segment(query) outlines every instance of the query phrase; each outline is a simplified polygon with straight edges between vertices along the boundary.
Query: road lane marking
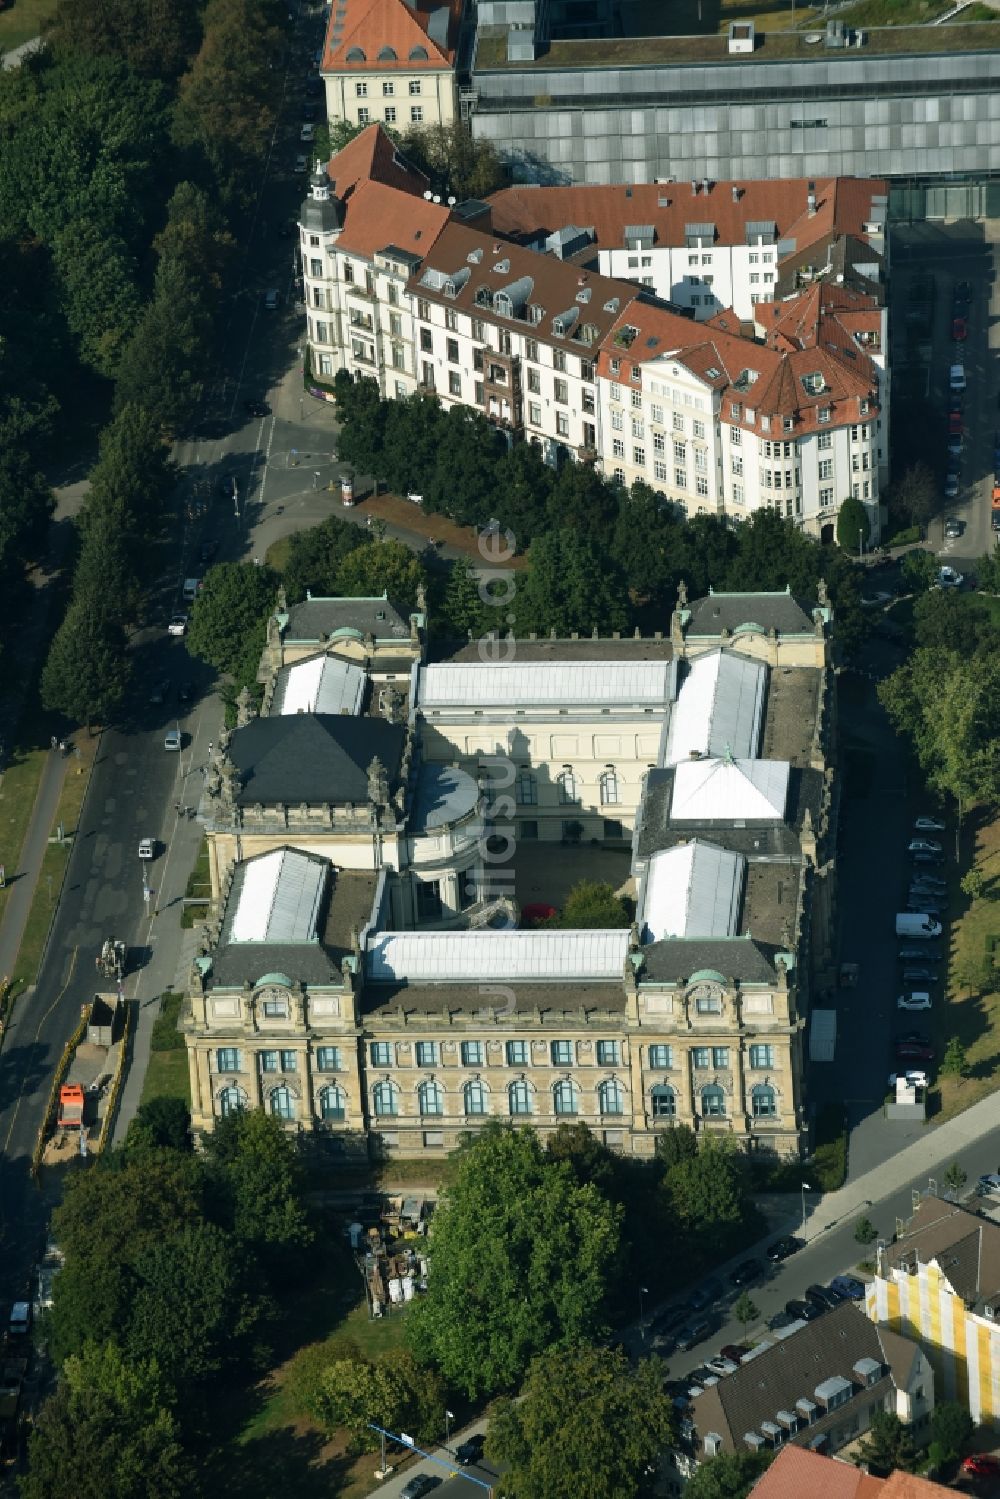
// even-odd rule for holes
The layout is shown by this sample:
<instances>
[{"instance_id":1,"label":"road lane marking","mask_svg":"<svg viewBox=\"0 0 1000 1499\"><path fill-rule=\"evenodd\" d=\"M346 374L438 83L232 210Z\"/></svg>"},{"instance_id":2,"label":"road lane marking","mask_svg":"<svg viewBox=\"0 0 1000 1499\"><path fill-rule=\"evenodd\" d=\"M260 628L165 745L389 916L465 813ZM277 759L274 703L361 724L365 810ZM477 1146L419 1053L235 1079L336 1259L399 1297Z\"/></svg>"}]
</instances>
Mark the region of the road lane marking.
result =
<instances>
[{"instance_id":1,"label":"road lane marking","mask_svg":"<svg viewBox=\"0 0 1000 1499\"><path fill-rule=\"evenodd\" d=\"M40 1018L31 1044L37 1043L43 1025L64 996L72 980L79 948L75 945L72 955L69 972L62 989L49 1007ZM22 1075L21 1084L8 1132L4 1144L2 1153L6 1156L24 1093L24 1088L26 1077L26 1073Z\"/></svg>"}]
</instances>

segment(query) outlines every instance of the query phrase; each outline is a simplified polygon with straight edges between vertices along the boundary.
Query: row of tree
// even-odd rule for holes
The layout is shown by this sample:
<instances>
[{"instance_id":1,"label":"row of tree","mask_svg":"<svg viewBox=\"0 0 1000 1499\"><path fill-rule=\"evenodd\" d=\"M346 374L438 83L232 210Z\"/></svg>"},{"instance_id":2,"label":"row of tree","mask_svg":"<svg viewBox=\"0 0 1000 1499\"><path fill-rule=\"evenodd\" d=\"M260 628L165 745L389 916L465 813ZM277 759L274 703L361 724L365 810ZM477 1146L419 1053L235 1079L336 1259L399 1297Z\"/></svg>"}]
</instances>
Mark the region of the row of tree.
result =
<instances>
[{"instance_id":1,"label":"row of tree","mask_svg":"<svg viewBox=\"0 0 1000 1499\"><path fill-rule=\"evenodd\" d=\"M571 460L556 469L547 465L532 444L509 446L480 413L458 406L444 410L434 395L420 392L406 401L382 401L373 379L353 380L343 372L336 377L341 458L398 492L419 491L426 508L479 528L494 518L529 562L512 589L504 586L493 603L468 567L456 567L434 614L459 635L496 628L539 633L664 627L682 578L695 598L710 588L737 590L791 590L797 596L815 599L819 578L827 580L842 649L854 649L867 628L860 604L860 570L842 548L822 545L770 511L760 511L738 527L712 515L688 520L641 482L628 489Z\"/></svg>"}]
</instances>

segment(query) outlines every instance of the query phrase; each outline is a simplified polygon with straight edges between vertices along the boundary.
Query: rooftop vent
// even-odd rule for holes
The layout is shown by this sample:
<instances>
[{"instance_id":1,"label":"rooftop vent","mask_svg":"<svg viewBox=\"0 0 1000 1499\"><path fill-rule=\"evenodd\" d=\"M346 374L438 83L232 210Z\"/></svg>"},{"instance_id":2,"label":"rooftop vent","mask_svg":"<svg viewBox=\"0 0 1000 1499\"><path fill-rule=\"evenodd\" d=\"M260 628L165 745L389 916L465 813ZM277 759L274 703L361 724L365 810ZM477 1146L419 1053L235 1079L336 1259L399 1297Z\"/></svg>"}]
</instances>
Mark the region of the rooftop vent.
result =
<instances>
[{"instance_id":1,"label":"rooftop vent","mask_svg":"<svg viewBox=\"0 0 1000 1499\"><path fill-rule=\"evenodd\" d=\"M510 262L508 258L504 258L494 264L492 268L494 273L503 274L507 274L510 269Z\"/></svg>"}]
</instances>

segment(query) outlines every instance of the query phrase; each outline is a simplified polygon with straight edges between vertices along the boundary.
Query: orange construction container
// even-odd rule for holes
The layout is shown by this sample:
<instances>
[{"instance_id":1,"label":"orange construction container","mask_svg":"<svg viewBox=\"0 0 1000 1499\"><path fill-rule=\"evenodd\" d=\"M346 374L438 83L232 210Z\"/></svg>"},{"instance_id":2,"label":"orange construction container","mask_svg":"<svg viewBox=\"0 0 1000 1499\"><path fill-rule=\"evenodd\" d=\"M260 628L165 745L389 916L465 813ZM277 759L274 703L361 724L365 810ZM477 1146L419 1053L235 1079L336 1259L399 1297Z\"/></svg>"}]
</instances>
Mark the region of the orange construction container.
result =
<instances>
[{"instance_id":1,"label":"orange construction container","mask_svg":"<svg viewBox=\"0 0 1000 1499\"><path fill-rule=\"evenodd\" d=\"M82 1127L84 1108L84 1091L82 1086L78 1084L69 1084L60 1086L58 1116L57 1123L59 1128L76 1127Z\"/></svg>"}]
</instances>

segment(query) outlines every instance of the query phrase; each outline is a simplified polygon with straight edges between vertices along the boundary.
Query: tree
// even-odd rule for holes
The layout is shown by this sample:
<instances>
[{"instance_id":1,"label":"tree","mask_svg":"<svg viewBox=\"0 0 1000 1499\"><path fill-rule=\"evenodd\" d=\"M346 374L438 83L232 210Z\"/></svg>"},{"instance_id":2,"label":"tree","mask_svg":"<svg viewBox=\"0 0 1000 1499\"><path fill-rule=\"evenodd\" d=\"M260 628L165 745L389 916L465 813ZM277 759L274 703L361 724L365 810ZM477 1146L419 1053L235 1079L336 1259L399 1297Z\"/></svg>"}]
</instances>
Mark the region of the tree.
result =
<instances>
[{"instance_id":1,"label":"tree","mask_svg":"<svg viewBox=\"0 0 1000 1499\"><path fill-rule=\"evenodd\" d=\"M510 175L492 142L485 139L475 139L468 124L457 118L450 123L425 126L407 132L402 139L402 149L405 156L431 179L434 189L443 196L453 195L461 200L468 198L484 199L506 184Z\"/></svg>"},{"instance_id":2,"label":"tree","mask_svg":"<svg viewBox=\"0 0 1000 1499\"><path fill-rule=\"evenodd\" d=\"M694 1158L698 1152L698 1138L688 1124L676 1124L671 1128L657 1134L655 1144L656 1158L662 1165L665 1172L678 1163Z\"/></svg>"},{"instance_id":3,"label":"tree","mask_svg":"<svg viewBox=\"0 0 1000 1499\"><path fill-rule=\"evenodd\" d=\"M979 647L984 637L990 638L996 633L993 626L969 607L967 601L954 590L933 589L916 597L913 604L914 639L917 647L935 650L955 651L962 655L972 655Z\"/></svg>"},{"instance_id":4,"label":"tree","mask_svg":"<svg viewBox=\"0 0 1000 1499\"><path fill-rule=\"evenodd\" d=\"M565 928L620 928L629 926L631 918L628 908L609 883L581 880L573 886L567 896L557 924Z\"/></svg>"},{"instance_id":5,"label":"tree","mask_svg":"<svg viewBox=\"0 0 1000 1499\"><path fill-rule=\"evenodd\" d=\"M909 592L916 594L924 593L933 586L937 578L938 568L937 558L931 553L920 548L915 548L902 556L901 573L904 584Z\"/></svg>"},{"instance_id":6,"label":"tree","mask_svg":"<svg viewBox=\"0 0 1000 1499\"><path fill-rule=\"evenodd\" d=\"M153 1359L125 1357L113 1342L100 1345L85 1340L80 1350L65 1360L62 1378L42 1407L29 1437L27 1472L18 1480L22 1499L49 1499L66 1488L68 1476L77 1499L187 1499L199 1492L196 1471L182 1447L169 1389Z\"/></svg>"},{"instance_id":7,"label":"tree","mask_svg":"<svg viewBox=\"0 0 1000 1499\"><path fill-rule=\"evenodd\" d=\"M973 867L964 874L960 881L960 887L963 893L972 900L981 899L986 887L985 877L981 869Z\"/></svg>"},{"instance_id":8,"label":"tree","mask_svg":"<svg viewBox=\"0 0 1000 1499\"><path fill-rule=\"evenodd\" d=\"M337 593L347 597L379 597L385 594L389 600L405 613L416 608L420 590L425 586L426 576L423 566L406 545L394 539L372 540L348 552L341 564L337 576Z\"/></svg>"},{"instance_id":9,"label":"tree","mask_svg":"<svg viewBox=\"0 0 1000 1499\"><path fill-rule=\"evenodd\" d=\"M914 1454L913 1444L907 1428L896 1414L874 1408L869 1429L860 1444L859 1454L875 1473L884 1476L896 1468L906 1469L912 1465Z\"/></svg>"},{"instance_id":10,"label":"tree","mask_svg":"<svg viewBox=\"0 0 1000 1499\"><path fill-rule=\"evenodd\" d=\"M730 1139L706 1136L696 1154L678 1161L666 1171L664 1185L670 1202L678 1218L691 1232L695 1240L710 1241L714 1248L739 1239L747 1207L745 1159Z\"/></svg>"},{"instance_id":11,"label":"tree","mask_svg":"<svg viewBox=\"0 0 1000 1499\"><path fill-rule=\"evenodd\" d=\"M892 512L905 518L910 524L924 528L935 512L938 502L938 486L933 472L926 462L919 460L908 466L894 482L889 499Z\"/></svg>"},{"instance_id":12,"label":"tree","mask_svg":"<svg viewBox=\"0 0 1000 1499\"><path fill-rule=\"evenodd\" d=\"M583 1493L590 1499L631 1499L643 1490L643 1476L665 1444L673 1438L673 1411L655 1360L644 1360L633 1372L622 1352L583 1346L567 1350L550 1350L533 1360L520 1400L500 1400L490 1420L487 1442L488 1457L507 1466L506 1480L521 1499L575 1499Z\"/></svg>"},{"instance_id":13,"label":"tree","mask_svg":"<svg viewBox=\"0 0 1000 1499\"><path fill-rule=\"evenodd\" d=\"M985 553L979 560L976 572L978 584L981 590L995 595L1000 593L1000 538L994 542L992 551Z\"/></svg>"},{"instance_id":14,"label":"tree","mask_svg":"<svg viewBox=\"0 0 1000 1499\"><path fill-rule=\"evenodd\" d=\"M593 1185L578 1186L569 1165L548 1160L533 1130L515 1130L498 1122L490 1124L459 1154L457 1180L435 1216L431 1244L435 1271L426 1294L409 1312L407 1339L419 1360L436 1364L448 1381L472 1396L512 1387L522 1375L533 1357L547 1347L566 1348L601 1331L608 1274L619 1248L621 1211L607 1202Z\"/></svg>"},{"instance_id":15,"label":"tree","mask_svg":"<svg viewBox=\"0 0 1000 1499\"><path fill-rule=\"evenodd\" d=\"M961 1456L974 1431L974 1423L966 1406L956 1401L942 1401L936 1405L931 1415L931 1438L943 1451L946 1461L953 1461Z\"/></svg>"},{"instance_id":16,"label":"tree","mask_svg":"<svg viewBox=\"0 0 1000 1499\"><path fill-rule=\"evenodd\" d=\"M171 1096L154 1096L140 1105L128 1129L125 1147L129 1153L148 1148L191 1151L193 1147L190 1113L183 1099Z\"/></svg>"},{"instance_id":17,"label":"tree","mask_svg":"<svg viewBox=\"0 0 1000 1499\"><path fill-rule=\"evenodd\" d=\"M759 1318L760 1314L759 1309L748 1292L744 1290L733 1305L733 1313L741 1324L743 1335L745 1339L748 1326Z\"/></svg>"},{"instance_id":18,"label":"tree","mask_svg":"<svg viewBox=\"0 0 1000 1499\"><path fill-rule=\"evenodd\" d=\"M940 1070L943 1075L952 1076L960 1083L968 1076L969 1067L966 1049L960 1038L956 1035L949 1038L941 1063Z\"/></svg>"},{"instance_id":19,"label":"tree","mask_svg":"<svg viewBox=\"0 0 1000 1499\"><path fill-rule=\"evenodd\" d=\"M721 1454L699 1465L684 1491L685 1499L745 1499L773 1459L774 1454L768 1452Z\"/></svg>"},{"instance_id":20,"label":"tree","mask_svg":"<svg viewBox=\"0 0 1000 1499\"><path fill-rule=\"evenodd\" d=\"M302 601L310 591L315 597L328 597L337 595L339 568L348 554L362 545L365 538L359 528L332 515L316 526L293 534L289 539L288 558L282 574L282 581L289 603Z\"/></svg>"},{"instance_id":21,"label":"tree","mask_svg":"<svg viewBox=\"0 0 1000 1499\"><path fill-rule=\"evenodd\" d=\"M957 1196L964 1188L968 1179L967 1173L958 1161L951 1163L945 1175L946 1185L953 1196Z\"/></svg>"},{"instance_id":22,"label":"tree","mask_svg":"<svg viewBox=\"0 0 1000 1499\"><path fill-rule=\"evenodd\" d=\"M119 622L104 612L94 600L82 599L71 604L50 648L42 674L41 693L44 706L90 728L95 723L109 723L122 703L130 674L125 635Z\"/></svg>"},{"instance_id":23,"label":"tree","mask_svg":"<svg viewBox=\"0 0 1000 1499\"><path fill-rule=\"evenodd\" d=\"M534 631L546 635L552 630L564 638L575 631L588 634L594 629L603 634L624 626L627 620L625 583L608 556L598 556L582 521L578 520L569 527L546 531L535 538L529 550L527 575L523 575L514 604L518 633Z\"/></svg>"},{"instance_id":24,"label":"tree","mask_svg":"<svg viewBox=\"0 0 1000 1499\"><path fill-rule=\"evenodd\" d=\"M97 57L119 57L137 74L155 78L175 77L182 72L190 55L198 45L199 32L197 0L62 0L46 30L46 39L59 51L80 50Z\"/></svg>"},{"instance_id":25,"label":"tree","mask_svg":"<svg viewBox=\"0 0 1000 1499\"><path fill-rule=\"evenodd\" d=\"M254 680L265 640L266 620L275 602L276 578L270 569L247 563L221 563L209 569L204 577L202 588L193 606L186 639L188 651L229 675L239 684Z\"/></svg>"},{"instance_id":26,"label":"tree","mask_svg":"<svg viewBox=\"0 0 1000 1499\"><path fill-rule=\"evenodd\" d=\"M312 1414L328 1432L341 1425L350 1432L355 1450L374 1450L379 1444L379 1435L369 1428L373 1422L390 1430L404 1430L427 1442L437 1439L444 1423L444 1388L437 1374L419 1367L408 1351L402 1350L377 1361L371 1361L359 1355L333 1359L319 1377L311 1401Z\"/></svg>"},{"instance_id":27,"label":"tree","mask_svg":"<svg viewBox=\"0 0 1000 1499\"><path fill-rule=\"evenodd\" d=\"M213 334L212 320L202 281L175 259L163 259L157 269L153 298L135 321L130 340L124 345L117 368L116 405L142 401L165 434L174 434L184 427L195 407L201 391L201 376L208 363Z\"/></svg>"},{"instance_id":28,"label":"tree","mask_svg":"<svg viewBox=\"0 0 1000 1499\"><path fill-rule=\"evenodd\" d=\"M311 1246L314 1236L305 1202L305 1176L296 1141L283 1129L279 1120L261 1110L241 1110L222 1119L204 1141L208 1158L215 1166L227 1205L227 1218L236 1236L245 1244L253 1245L266 1261L287 1266Z\"/></svg>"},{"instance_id":29,"label":"tree","mask_svg":"<svg viewBox=\"0 0 1000 1499\"><path fill-rule=\"evenodd\" d=\"M860 554L868 543L870 535L870 523L867 510L861 502L852 495L848 495L841 504L838 511L836 529L837 541L842 550Z\"/></svg>"},{"instance_id":30,"label":"tree","mask_svg":"<svg viewBox=\"0 0 1000 1499\"><path fill-rule=\"evenodd\" d=\"M856 1242L863 1246L871 1245L879 1238L878 1230L867 1216L862 1215L855 1221L854 1236Z\"/></svg>"}]
</instances>

